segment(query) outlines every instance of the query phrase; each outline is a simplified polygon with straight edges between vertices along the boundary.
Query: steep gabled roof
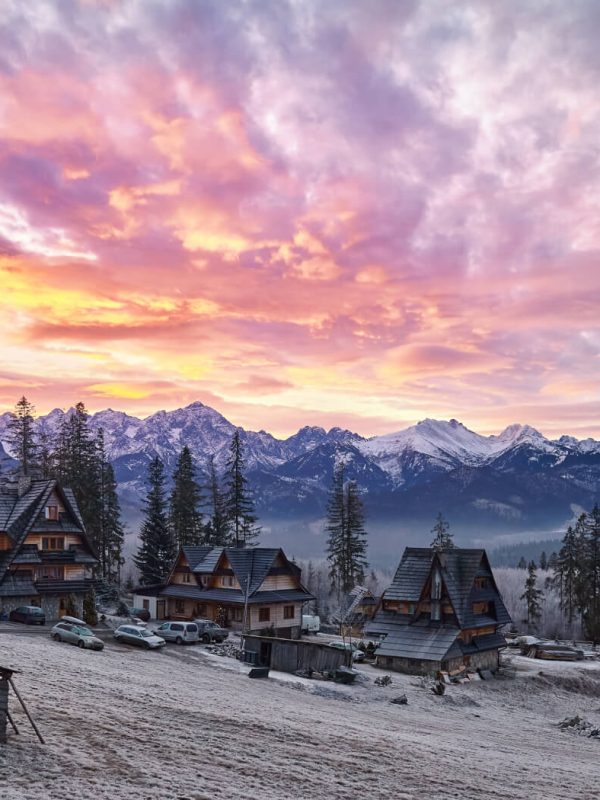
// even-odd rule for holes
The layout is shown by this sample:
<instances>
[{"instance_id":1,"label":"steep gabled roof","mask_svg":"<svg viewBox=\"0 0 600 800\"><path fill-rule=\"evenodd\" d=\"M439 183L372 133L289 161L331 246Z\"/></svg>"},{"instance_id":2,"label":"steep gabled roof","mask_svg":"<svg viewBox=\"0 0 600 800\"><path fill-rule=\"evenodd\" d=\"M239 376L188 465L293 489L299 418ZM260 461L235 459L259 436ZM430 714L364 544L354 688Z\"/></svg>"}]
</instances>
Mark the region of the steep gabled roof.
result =
<instances>
[{"instance_id":1,"label":"steep gabled roof","mask_svg":"<svg viewBox=\"0 0 600 800\"><path fill-rule=\"evenodd\" d=\"M429 574L433 555L431 548L406 548L395 574L391 586L384 592L384 598L390 600L404 600L414 602L419 600L424 583Z\"/></svg>"},{"instance_id":2,"label":"steep gabled roof","mask_svg":"<svg viewBox=\"0 0 600 800\"><path fill-rule=\"evenodd\" d=\"M53 491L57 491L61 496L66 508L75 522L77 530L96 561L96 555L93 547L87 536L83 522L74 495L70 489L62 489L56 480L40 480L31 482L29 489L20 496L16 494L2 495L11 499L13 504L3 528L13 542L13 547L0 558L0 584L4 578L8 569L23 545L28 534L35 524L44 507ZM8 504L2 503L5 510Z\"/></svg>"},{"instance_id":3,"label":"steep gabled roof","mask_svg":"<svg viewBox=\"0 0 600 800\"><path fill-rule=\"evenodd\" d=\"M225 553L233 571L243 591L247 590L249 596L256 592L263 582L277 557L282 551L278 548L226 548Z\"/></svg>"},{"instance_id":4,"label":"steep gabled roof","mask_svg":"<svg viewBox=\"0 0 600 800\"><path fill-rule=\"evenodd\" d=\"M210 545L200 546L195 546L185 545L181 548L189 565L190 570L195 571L198 564L200 564L213 549ZM221 553L221 548L218 548L218 552Z\"/></svg>"}]
</instances>

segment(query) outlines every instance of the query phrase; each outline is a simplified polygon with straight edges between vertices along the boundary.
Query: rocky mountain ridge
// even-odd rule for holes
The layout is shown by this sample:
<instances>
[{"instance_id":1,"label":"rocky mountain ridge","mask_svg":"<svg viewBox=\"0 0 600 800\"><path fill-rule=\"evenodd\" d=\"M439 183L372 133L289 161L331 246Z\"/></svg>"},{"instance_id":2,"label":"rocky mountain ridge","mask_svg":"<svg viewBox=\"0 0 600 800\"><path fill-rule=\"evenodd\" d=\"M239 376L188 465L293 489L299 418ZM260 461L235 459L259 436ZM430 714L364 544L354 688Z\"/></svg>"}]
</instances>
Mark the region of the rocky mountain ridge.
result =
<instances>
[{"instance_id":1,"label":"rocky mountain ridge","mask_svg":"<svg viewBox=\"0 0 600 800\"><path fill-rule=\"evenodd\" d=\"M589 508L600 497L600 442L591 439L581 440L566 435L552 441L528 425L511 425L498 435L481 436L454 419L446 421L427 419L395 433L367 438L340 428L305 427L286 439L279 439L264 431L240 431L244 445L249 478L261 518L288 524L299 520L315 525L323 516L335 462L345 461L348 478L357 480L363 492L369 520L373 524L425 527L440 509L454 522L484 539L498 532L559 530L580 508ZM115 468L126 516L135 521L144 491L145 472L150 459L159 454L170 474L181 449L186 443L193 453L201 479L211 455L222 471L235 426L215 409L198 402L174 411L159 411L143 419L109 409L91 415L91 428L104 430L107 453ZM57 409L37 419L38 430L55 437L66 413ZM5 471L10 465L6 430L9 414L0 415L0 467Z\"/></svg>"}]
</instances>

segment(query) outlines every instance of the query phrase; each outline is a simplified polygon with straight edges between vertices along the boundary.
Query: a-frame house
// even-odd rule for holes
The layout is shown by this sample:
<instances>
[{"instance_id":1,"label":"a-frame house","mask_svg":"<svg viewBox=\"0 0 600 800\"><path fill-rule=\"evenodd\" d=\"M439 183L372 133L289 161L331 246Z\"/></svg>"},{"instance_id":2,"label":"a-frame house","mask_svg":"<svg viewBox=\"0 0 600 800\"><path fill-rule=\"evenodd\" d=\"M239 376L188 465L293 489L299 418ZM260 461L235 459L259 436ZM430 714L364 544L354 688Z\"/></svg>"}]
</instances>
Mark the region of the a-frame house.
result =
<instances>
[{"instance_id":1,"label":"a-frame house","mask_svg":"<svg viewBox=\"0 0 600 800\"><path fill-rule=\"evenodd\" d=\"M20 478L18 484L3 485L0 489L0 610L3 615L21 605L35 605L41 607L49 620L56 619L73 610L78 617L83 614L83 601L92 584L91 569L97 562L97 556L87 536L82 518L73 492L62 486L55 480L35 480Z\"/></svg>"},{"instance_id":2,"label":"a-frame house","mask_svg":"<svg viewBox=\"0 0 600 800\"><path fill-rule=\"evenodd\" d=\"M464 667L496 669L499 662L499 651L506 643L498 628L512 622L496 585L486 550L457 548L439 551L428 548L406 548L391 585L383 594L378 610L366 630L368 635L382 637L376 651L377 665L388 669L417 674L425 674Z\"/></svg>"}]
</instances>

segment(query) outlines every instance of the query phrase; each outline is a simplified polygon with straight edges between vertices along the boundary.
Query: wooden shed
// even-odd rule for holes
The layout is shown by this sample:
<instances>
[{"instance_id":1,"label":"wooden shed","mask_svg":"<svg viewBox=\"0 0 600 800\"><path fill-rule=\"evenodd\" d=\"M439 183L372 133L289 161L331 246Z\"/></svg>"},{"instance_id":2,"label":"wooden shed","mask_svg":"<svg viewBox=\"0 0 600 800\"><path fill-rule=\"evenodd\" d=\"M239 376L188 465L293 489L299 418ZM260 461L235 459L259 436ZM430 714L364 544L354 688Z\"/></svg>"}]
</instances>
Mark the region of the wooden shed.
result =
<instances>
[{"instance_id":1,"label":"wooden shed","mask_svg":"<svg viewBox=\"0 0 600 800\"><path fill-rule=\"evenodd\" d=\"M265 636L251 635L245 635L243 639L242 656L244 661L256 666L262 666L281 671L291 673L302 671L331 672L345 665L347 655L344 650L331 647L327 644Z\"/></svg>"}]
</instances>

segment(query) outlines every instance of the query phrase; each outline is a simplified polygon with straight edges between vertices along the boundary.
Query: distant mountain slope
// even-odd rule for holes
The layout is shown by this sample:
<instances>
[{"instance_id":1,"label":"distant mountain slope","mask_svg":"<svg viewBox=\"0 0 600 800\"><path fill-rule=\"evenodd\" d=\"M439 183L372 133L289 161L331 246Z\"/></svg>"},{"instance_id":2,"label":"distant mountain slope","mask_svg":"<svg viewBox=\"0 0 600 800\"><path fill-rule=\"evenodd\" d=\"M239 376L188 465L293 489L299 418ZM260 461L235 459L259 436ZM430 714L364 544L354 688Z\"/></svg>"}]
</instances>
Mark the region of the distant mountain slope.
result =
<instances>
[{"instance_id":1,"label":"distant mountain slope","mask_svg":"<svg viewBox=\"0 0 600 800\"><path fill-rule=\"evenodd\" d=\"M427 419L402 431L366 439L348 430L305 427L286 439L278 439L268 433L240 430L258 512L267 524L292 527L301 521L303 532L323 517L335 463L344 460L348 478L357 480L363 492L370 526L387 533L381 533L380 550L385 550L385 537L395 528L429 533L433 519L440 509L464 539L484 540L500 533L543 531L555 535L581 508L589 508L600 499L600 443L590 439L580 441L567 435L552 441L528 425L511 425L497 436L481 436L457 422ZM213 455L218 469L223 470L235 426L215 410L197 401L182 409L156 412L143 420L109 408L90 417L93 429L103 428L107 451L114 466L126 515L134 522L139 516L147 463L159 454L171 474L180 450L186 443L193 452L201 476L206 470L209 457ZM0 415L0 467L4 472L12 466L6 432L8 414ZM67 413L57 409L37 421L37 426L53 438Z\"/></svg>"}]
</instances>

